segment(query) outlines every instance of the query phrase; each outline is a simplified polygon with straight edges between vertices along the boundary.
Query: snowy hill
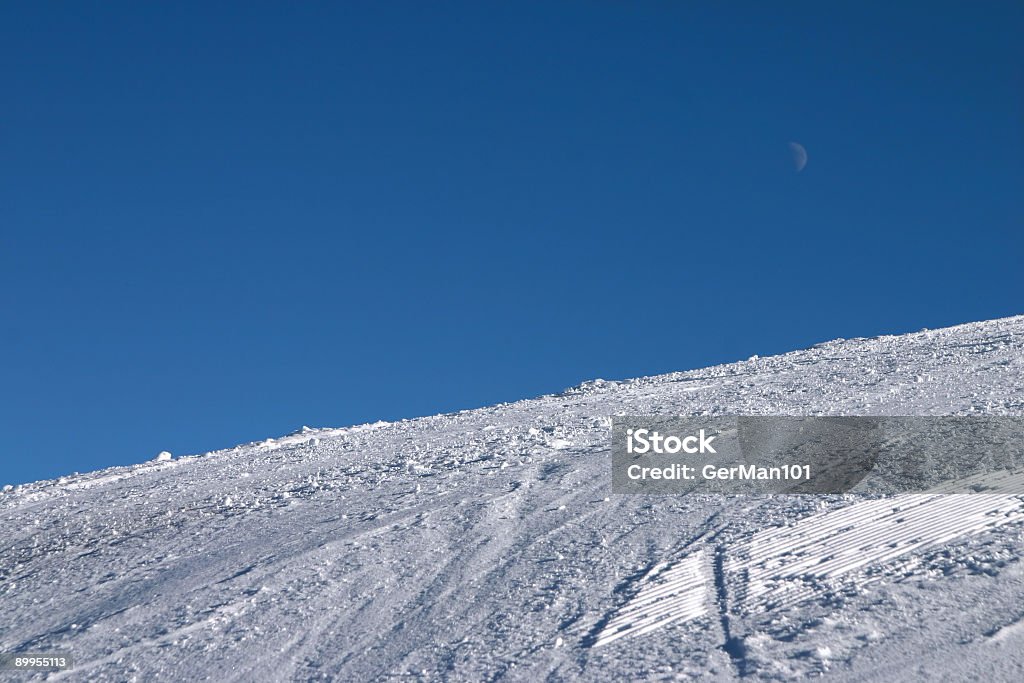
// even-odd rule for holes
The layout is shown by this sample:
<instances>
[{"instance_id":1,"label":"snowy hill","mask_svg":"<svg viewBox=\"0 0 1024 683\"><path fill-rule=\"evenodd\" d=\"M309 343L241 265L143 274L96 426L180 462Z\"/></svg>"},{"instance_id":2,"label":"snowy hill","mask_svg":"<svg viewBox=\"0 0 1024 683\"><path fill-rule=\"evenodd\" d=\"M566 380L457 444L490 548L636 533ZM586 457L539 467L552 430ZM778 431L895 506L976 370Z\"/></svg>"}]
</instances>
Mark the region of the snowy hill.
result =
<instances>
[{"instance_id":1,"label":"snowy hill","mask_svg":"<svg viewBox=\"0 0 1024 683\"><path fill-rule=\"evenodd\" d=\"M309 430L227 450L8 488L0 498L0 652L70 652L74 669L35 676L49 680L491 680L609 680L686 677L782 679L819 672L838 680L899 680L941 677L1020 680L1024 659L1024 504L1020 497L916 495L878 501L853 496L625 496L610 493L607 428L614 414L1024 415L1024 316L899 336L835 341L784 355L623 382L593 381L556 395L448 415L341 429ZM0 671L0 680L25 680L26 675Z\"/></svg>"}]
</instances>

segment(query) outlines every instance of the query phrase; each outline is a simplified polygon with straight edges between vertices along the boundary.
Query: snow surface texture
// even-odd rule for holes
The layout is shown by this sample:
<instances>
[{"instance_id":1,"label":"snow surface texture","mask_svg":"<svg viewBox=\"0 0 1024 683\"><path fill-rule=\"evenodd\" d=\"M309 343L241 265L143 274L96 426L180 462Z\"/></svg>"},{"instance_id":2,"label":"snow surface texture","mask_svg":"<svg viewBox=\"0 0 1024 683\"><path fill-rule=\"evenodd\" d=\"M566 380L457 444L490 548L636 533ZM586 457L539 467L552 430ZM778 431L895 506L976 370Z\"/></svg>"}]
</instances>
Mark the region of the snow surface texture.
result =
<instances>
[{"instance_id":1,"label":"snow surface texture","mask_svg":"<svg viewBox=\"0 0 1024 683\"><path fill-rule=\"evenodd\" d=\"M725 415L730 414L855 415L1024 415L1024 316L902 336L835 341L785 355L624 382L593 381L556 395L454 414L341 429L312 430L209 454L168 459L10 488L0 495L0 652L70 651L76 664L71 671L34 675L51 680L528 680L620 680L641 678L786 679L820 673L837 680L957 679L1020 680L1024 677L1024 505L1021 496L914 494L879 500L857 495L813 496L611 495L608 447L611 414ZM0 680L23 680L29 676L7 672Z\"/></svg>"}]
</instances>

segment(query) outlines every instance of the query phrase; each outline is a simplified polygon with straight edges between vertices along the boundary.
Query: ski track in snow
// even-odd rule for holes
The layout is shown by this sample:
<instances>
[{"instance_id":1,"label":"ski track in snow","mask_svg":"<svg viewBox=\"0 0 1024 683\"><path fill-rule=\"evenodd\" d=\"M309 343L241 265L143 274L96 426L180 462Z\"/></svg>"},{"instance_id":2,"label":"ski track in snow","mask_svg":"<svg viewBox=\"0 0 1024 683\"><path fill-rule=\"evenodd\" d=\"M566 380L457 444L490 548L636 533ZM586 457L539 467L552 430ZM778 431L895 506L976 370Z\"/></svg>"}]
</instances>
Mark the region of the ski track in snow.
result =
<instances>
[{"instance_id":1,"label":"ski track in snow","mask_svg":"<svg viewBox=\"0 0 1024 683\"><path fill-rule=\"evenodd\" d=\"M986 494L958 495L921 493L869 501L808 517L791 526L759 532L730 556L728 571L743 577L744 593L739 607L744 610L780 609L817 597L830 590L829 582L870 566L878 566L917 550L939 545L962 536L984 532L1005 524L1024 521L1024 502L1021 497Z\"/></svg>"},{"instance_id":2,"label":"ski track in snow","mask_svg":"<svg viewBox=\"0 0 1024 683\"><path fill-rule=\"evenodd\" d=\"M968 495L948 495L955 487L947 484L933 492L910 494L865 501L803 518L795 523L754 533L750 539L719 549L725 554L724 575L734 601L727 609L742 613L790 608L804 601L823 597L837 588L836 580L870 567L879 566L917 550L937 546L959 537L984 532L1009 523L1024 522L1024 497L1017 495L976 494ZM640 636L673 623L693 620L708 613L714 600L708 589L713 579L705 548L670 565L661 565L641 581L638 594L615 613L593 640L595 648L625 637ZM1024 490L1024 474L996 478L986 475L966 482L1000 483L1006 490ZM859 584L880 579L885 575L863 576L856 577Z\"/></svg>"},{"instance_id":3,"label":"ski track in snow","mask_svg":"<svg viewBox=\"0 0 1024 683\"><path fill-rule=\"evenodd\" d=\"M39 680L492 680L789 677L826 674L841 680L906 680L955 672L1013 681L1024 661L1022 620L1024 525L1021 497L1009 493L810 496L614 496L609 491L607 437L613 414L1014 415L1024 414L1024 316L906 335L829 342L794 353L638 380L588 382L555 395L441 416L337 429L310 429L225 450L11 487L0 494L0 651L71 651L76 667ZM23 675L0 671L0 680L25 680Z\"/></svg>"},{"instance_id":4,"label":"ski track in snow","mask_svg":"<svg viewBox=\"0 0 1024 683\"><path fill-rule=\"evenodd\" d=\"M605 624L595 638L593 646L598 647L611 643L621 638L642 635L676 622L692 620L707 614L711 600L707 556L703 551L684 558L670 566L660 565L641 582L639 593Z\"/></svg>"}]
</instances>

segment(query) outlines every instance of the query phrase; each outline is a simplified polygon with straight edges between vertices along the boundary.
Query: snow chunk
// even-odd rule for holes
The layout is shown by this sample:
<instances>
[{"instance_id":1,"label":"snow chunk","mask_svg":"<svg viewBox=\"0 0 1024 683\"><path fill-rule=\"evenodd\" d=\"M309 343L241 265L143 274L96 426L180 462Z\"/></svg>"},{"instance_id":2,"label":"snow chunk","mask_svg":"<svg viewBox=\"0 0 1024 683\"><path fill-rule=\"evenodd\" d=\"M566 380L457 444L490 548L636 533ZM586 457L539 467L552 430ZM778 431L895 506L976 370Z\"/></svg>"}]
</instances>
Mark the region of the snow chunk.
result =
<instances>
[{"instance_id":1,"label":"snow chunk","mask_svg":"<svg viewBox=\"0 0 1024 683\"><path fill-rule=\"evenodd\" d=\"M173 457L171 452L167 451L162 451L156 456L155 460L158 462L166 462L171 461Z\"/></svg>"}]
</instances>

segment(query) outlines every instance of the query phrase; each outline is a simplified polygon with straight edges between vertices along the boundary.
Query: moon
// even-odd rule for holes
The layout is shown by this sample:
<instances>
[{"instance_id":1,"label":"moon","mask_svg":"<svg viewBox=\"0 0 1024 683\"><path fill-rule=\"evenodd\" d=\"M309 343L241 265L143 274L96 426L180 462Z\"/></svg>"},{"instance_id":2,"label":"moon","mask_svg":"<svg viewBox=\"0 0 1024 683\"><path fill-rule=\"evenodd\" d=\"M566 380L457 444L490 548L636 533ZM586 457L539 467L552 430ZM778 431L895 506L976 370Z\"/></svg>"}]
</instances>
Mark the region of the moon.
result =
<instances>
[{"instance_id":1,"label":"moon","mask_svg":"<svg viewBox=\"0 0 1024 683\"><path fill-rule=\"evenodd\" d=\"M808 157L806 150L802 145L796 142L790 142L789 145L796 171L799 172L803 170L807 163Z\"/></svg>"}]
</instances>

